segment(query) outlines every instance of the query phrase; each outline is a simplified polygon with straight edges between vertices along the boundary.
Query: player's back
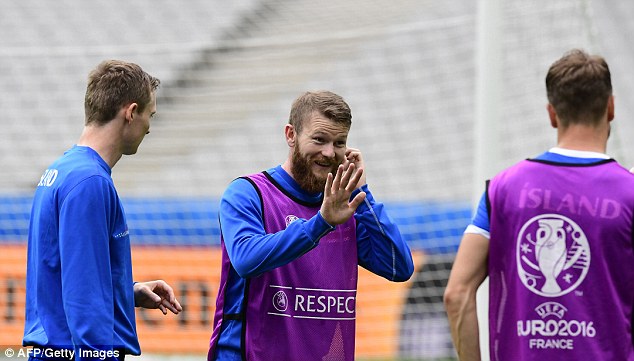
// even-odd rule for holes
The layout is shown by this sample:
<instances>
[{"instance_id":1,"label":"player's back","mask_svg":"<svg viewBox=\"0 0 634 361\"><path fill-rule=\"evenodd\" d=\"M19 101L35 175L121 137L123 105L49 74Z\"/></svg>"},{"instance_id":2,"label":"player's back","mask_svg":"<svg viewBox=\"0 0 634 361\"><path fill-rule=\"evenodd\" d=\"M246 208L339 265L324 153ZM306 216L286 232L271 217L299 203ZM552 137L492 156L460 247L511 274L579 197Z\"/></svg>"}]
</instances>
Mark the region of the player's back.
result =
<instances>
[{"instance_id":1,"label":"player's back","mask_svg":"<svg viewBox=\"0 0 634 361\"><path fill-rule=\"evenodd\" d=\"M43 173L37 185L34 197L29 227L28 248L25 337L25 344L41 346L52 345L68 345L71 338L66 322L62 299L62 283L59 236L60 230L60 212L69 193L76 191L77 185L94 176L98 182L114 189L110 175L110 169L94 150L86 147L75 146L51 164ZM74 217L77 227L82 227L82 215L79 209ZM66 247L82 247L79 239L77 244ZM79 193L78 197L86 195Z\"/></svg>"},{"instance_id":2,"label":"player's back","mask_svg":"<svg viewBox=\"0 0 634 361\"><path fill-rule=\"evenodd\" d=\"M552 360L575 359L610 360L634 360L632 344L631 316L634 303L634 277L632 241L634 212L634 176L612 160L601 160L586 164L568 164L546 161L526 160L502 172L491 181L488 191L491 226L489 265L490 287L490 351L492 360Z\"/></svg>"}]
</instances>

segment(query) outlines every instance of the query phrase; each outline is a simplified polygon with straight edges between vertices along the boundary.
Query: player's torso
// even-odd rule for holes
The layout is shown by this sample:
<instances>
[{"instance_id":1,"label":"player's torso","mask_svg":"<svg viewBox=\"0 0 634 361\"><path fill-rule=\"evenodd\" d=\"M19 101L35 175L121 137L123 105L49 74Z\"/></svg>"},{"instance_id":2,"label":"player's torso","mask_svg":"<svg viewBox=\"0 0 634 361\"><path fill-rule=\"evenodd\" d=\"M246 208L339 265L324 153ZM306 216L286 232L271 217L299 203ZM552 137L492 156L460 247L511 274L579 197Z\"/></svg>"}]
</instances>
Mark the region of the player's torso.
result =
<instances>
[{"instance_id":1,"label":"player's torso","mask_svg":"<svg viewBox=\"0 0 634 361\"><path fill-rule=\"evenodd\" d=\"M634 177L613 161L587 166L562 166L525 161L507 170L492 180L488 190L491 216L491 235L489 260L491 357L495 360L513 359L518 360L532 359L549 360L590 358L598 360L613 359L615 350L618 359L633 359L631 332L631 314L634 301L634 289L630 286L634 280L634 257L632 253L632 222L634 211Z\"/></svg>"},{"instance_id":2,"label":"player's torso","mask_svg":"<svg viewBox=\"0 0 634 361\"><path fill-rule=\"evenodd\" d=\"M292 262L249 280L246 319L246 345L247 359L280 360L315 359L352 360L354 356L354 335L357 276L358 272L355 221L351 219L320 239L318 246ZM281 231L298 218L309 219L319 211L319 205L302 204L284 194L276 185L263 178L253 177L262 195L265 228L268 234ZM270 347L271 343L277 344L275 348Z\"/></svg>"}]
</instances>

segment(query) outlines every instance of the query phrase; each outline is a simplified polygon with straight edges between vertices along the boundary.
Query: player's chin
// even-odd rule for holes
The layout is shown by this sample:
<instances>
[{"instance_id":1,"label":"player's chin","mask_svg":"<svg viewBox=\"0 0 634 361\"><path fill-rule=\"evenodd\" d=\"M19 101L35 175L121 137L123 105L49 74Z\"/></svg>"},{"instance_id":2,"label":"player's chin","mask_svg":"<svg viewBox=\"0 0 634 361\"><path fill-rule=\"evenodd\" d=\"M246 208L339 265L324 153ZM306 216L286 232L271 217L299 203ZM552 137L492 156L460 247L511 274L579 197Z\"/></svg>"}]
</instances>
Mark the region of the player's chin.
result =
<instances>
[{"instance_id":1,"label":"player's chin","mask_svg":"<svg viewBox=\"0 0 634 361\"><path fill-rule=\"evenodd\" d=\"M133 155L137 153L138 148L135 148L131 150L127 150L122 153L125 155Z\"/></svg>"}]
</instances>

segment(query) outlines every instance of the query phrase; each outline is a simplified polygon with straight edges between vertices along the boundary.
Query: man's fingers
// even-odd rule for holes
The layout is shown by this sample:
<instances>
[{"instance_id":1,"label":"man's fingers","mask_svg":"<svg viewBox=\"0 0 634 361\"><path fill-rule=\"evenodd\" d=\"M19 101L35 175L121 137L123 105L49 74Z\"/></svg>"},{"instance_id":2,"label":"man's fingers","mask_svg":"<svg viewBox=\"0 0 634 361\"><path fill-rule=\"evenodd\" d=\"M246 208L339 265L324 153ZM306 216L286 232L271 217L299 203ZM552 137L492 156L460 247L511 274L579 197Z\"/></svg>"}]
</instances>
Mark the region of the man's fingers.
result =
<instances>
[{"instance_id":1,"label":"man's fingers","mask_svg":"<svg viewBox=\"0 0 634 361\"><path fill-rule=\"evenodd\" d=\"M343 170L343 165L340 164L337 169L337 171L332 184L332 189L336 190L335 191L339 189L342 180Z\"/></svg>"},{"instance_id":2,"label":"man's fingers","mask_svg":"<svg viewBox=\"0 0 634 361\"><path fill-rule=\"evenodd\" d=\"M347 170L345 172L342 177L341 184L342 185L347 189L348 186L351 178L354 173L356 167L355 167L354 163L350 163Z\"/></svg>"},{"instance_id":3,"label":"man's fingers","mask_svg":"<svg viewBox=\"0 0 634 361\"><path fill-rule=\"evenodd\" d=\"M333 178L333 174L332 173L328 173L324 190L324 197L330 197L332 193Z\"/></svg>"},{"instance_id":4,"label":"man's fingers","mask_svg":"<svg viewBox=\"0 0 634 361\"><path fill-rule=\"evenodd\" d=\"M158 285L163 295L167 297L170 303L174 303L176 299L175 294L171 286L165 282L161 280L159 284Z\"/></svg>"},{"instance_id":5,"label":"man's fingers","mask_svg":"<svg viewBox=\"0 0 634 361\"><path fill-rule=\"evenodd\" d=\"M349 204L349 207L354 210L364 201L366 197L366 193L362 191L361 192L357 194Z\"/></svg>"},{"instance_id":6,"label":"man's fingers","mask_svg":"<svg viewBox=\"0 0 634 361\"><path fill-rule=\"evenodd\" d=\"M160 303L162 299L161 296L154 292L151 288L148 287L143 290L146 295L155 303Z\"/></svg>"},{"instance_id":7,"label":"man's fingers","mask_svg":"<svg viewBox=\"0 0 634 361\"><path fill-rule=\"evenodd\" d=\"M182 308L178 302L179 301L173 300L176 302L169 302L168 300L164 299L159 307L164 312L162 313L167 314L167 309L169 309L172 313L176 314L180 313L181 310L182 312Z\"/></svg>"},{"instance_id":8,"label":"man's fingers","mask_svg":"<svg viewBox=\"0 0 634 361\"><path fill-rule=\"evenodd\" d=\"M360 154L360 150L355 148L347 148L345 154L346 158L347 156L349 160L351 156L355 156L358 154Z\"/></svg>"},{"instance_id":9,"label":"man's fingers","mask_svg":"<svg viewBox=\"0 0 634 361\"><path fill-rule=\"evenodd\" d=\"M167 315L167 311L165 307L164 308L163 304L159 304L158 307L159 310L165 315Z\"/></svg>"},{"instance_id":10,"label":"man's fingers","mask_svg":"<svg viewBox=\"0 0 634 361\"><path fill-rule=\"evenodd\" d=\"M345 157L342 163L343 167L344 167L344 171L347 171L350 164L353 164L346 158Z\"/></svg>"},{"instance_id":11,"label":"man's fingers","mask_svg":"<svg viewBox=\"0 0 634 361\"><path fill-rule=\"evenodd\" d=\"M170 303L176 311L181 312L183 309L178 300L174 299L174 301Z\"/></svg>"},{"instance_id":12,"label":"man's fingers","mask_svg":"<svg viewBox=\"0 0 634 361\"><path fill-rule=\"evenodd\" d=\"M352 192L354 189L358 188L357 185L364 172L363 168L358 168L360 169L357 169L353 176L349 181L346 187L346 190Z\"/></svg>"}]
</instances>

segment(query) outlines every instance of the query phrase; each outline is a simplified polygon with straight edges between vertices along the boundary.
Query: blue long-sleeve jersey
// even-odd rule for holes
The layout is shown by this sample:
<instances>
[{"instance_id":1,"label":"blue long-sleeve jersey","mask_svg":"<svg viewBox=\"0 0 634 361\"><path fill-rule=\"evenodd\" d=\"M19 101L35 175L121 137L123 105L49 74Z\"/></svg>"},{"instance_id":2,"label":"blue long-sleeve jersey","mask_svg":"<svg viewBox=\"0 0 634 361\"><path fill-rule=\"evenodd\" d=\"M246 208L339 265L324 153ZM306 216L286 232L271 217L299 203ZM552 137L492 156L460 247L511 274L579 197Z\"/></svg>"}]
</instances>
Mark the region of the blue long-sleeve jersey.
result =
<instances>
[{"instance_id":1,"label":"blue long-sleeve jersey","mask_svg":"<svg viewBox=\"0 0 634 361\"><path fill-rule=\"evenodd\" d=\"M87 350L117 350L136 355L141 354L136 332L130 242L124 211L111 178L111 169L95 151L87 147L74 146L48 168L44 173L36 189L31 213L28 243L26 306L26 317L23 344L46 348L75 350L75 360L85 360L78 351L88 354Z\"/></svg>"},{"instance_id":2,"label":"blue long-sleeve jersey","mask_svg":"<svg viewBox=\"0 0 634 361\"><path fill-rule=\"evenodd\" d=\"M225 246L233 267L228 277L224 309L224 314L236 314L240 312L243 301L245 282L247 278L256 276L288 263L318 246L320 238L334 229L318 213L310 219L293 221L284 231L267 235L262 220L262 207L260 198L256 190L250 182L244 179L237 179L229 185L222 198L220 205L220 223ZM357 209L354 216L357 222L357 244L359 265L391 281L405 281L411 277L414 267L409 247L403 239L397 227L384 210L383 204L375 201L368 188L366 184L359 190L354 191L352 198L362 190L366 193L366 199ZM218 344L217 360L240 360L241 321L225 319ZM323 197L323 193L313 194L305 192L281 166L266 170L284 190L300 200L312 204L320 202Z\"/></svg>"}]
</instances>

